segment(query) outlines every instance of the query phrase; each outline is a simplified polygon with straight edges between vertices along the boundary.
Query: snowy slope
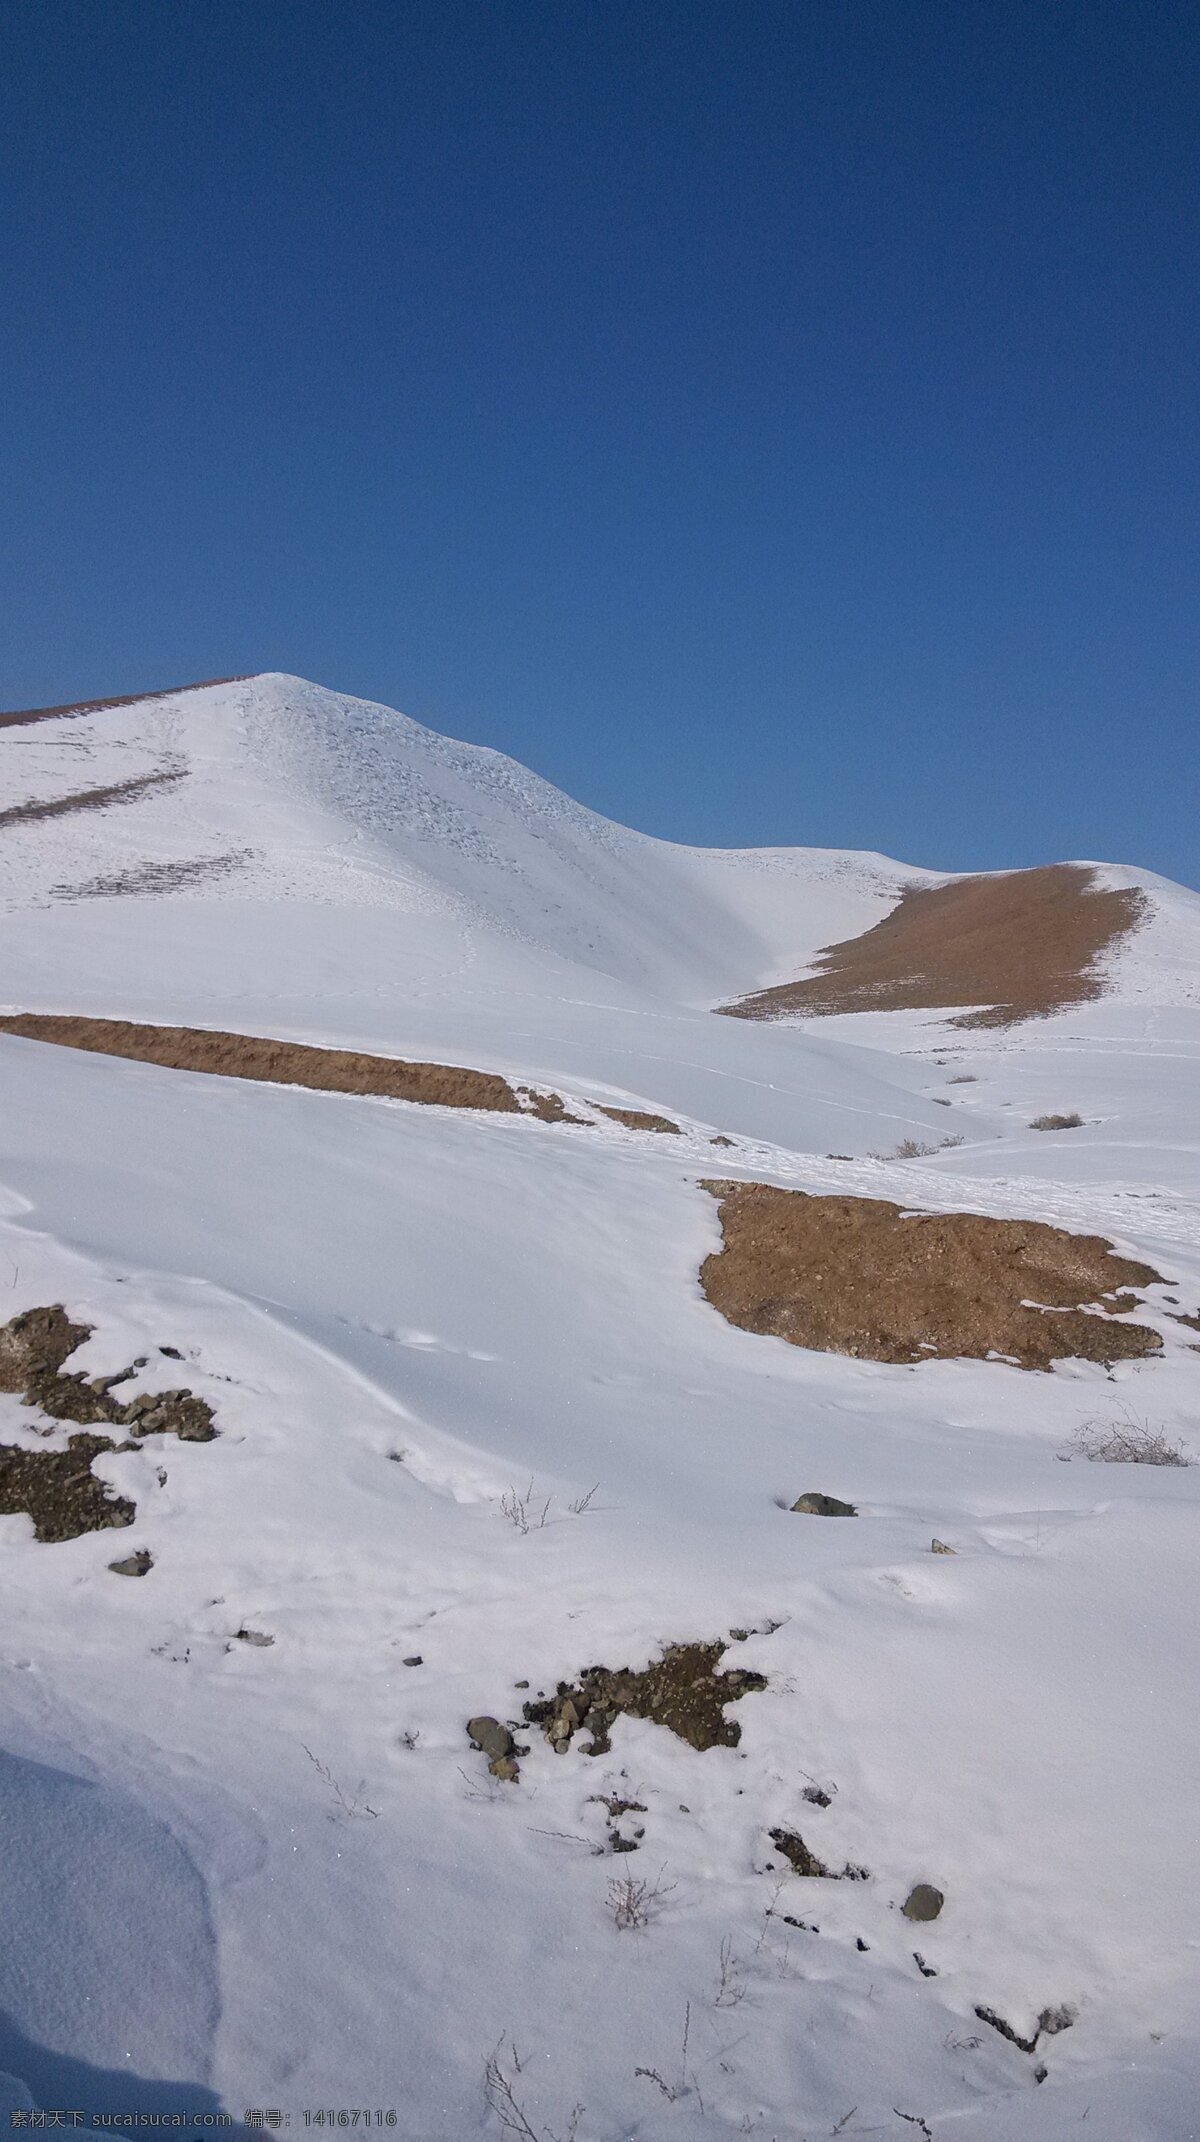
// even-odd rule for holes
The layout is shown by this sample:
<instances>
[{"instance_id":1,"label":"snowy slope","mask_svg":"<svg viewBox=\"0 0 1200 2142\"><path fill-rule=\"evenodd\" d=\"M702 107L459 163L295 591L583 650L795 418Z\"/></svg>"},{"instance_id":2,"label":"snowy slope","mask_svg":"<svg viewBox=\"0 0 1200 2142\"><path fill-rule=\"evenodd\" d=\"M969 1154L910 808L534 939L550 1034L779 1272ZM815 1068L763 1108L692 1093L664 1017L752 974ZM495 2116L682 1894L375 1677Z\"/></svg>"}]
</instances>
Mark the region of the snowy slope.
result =
<instances>
[{"instance_id":1,"label":"snowy slope","mask_svg":"<svg viewBox=\"0 0 1200 2142\"><path fill-rule=\"evenodd\" d=\"M704 856L610 827L503 759L291 679L269 678L0 733L1 808L176 774L108 807L0 823L6 1003L329 1040L486 1066L674 1111L678 1139L254 1086L0 1039L0 1317L56 1300L95 1330L77 1365L103 1375L145 1356L144 1387L190 1386L216 1408L215 1443L155 1437L96 1466L138 1508L134 1526L45 1546L20 1515L2 1519L0 2105L229 2113L391 2107L404 2142L501 2136L483 2081L493 2048L531 2133L594 2142L921 2134L946 2142L1182 2142L1200 2132L1200 1877L1194 1849L1199 1472L1059 1462L1081 1421L1129 1406L1200 1454L1196 1336L1155 1305L1162 1360L1028 1375L997 1361L900 1367L805 1352L728 1326L700 1295L698 1264L717 1243L711 1135L731 1136L718 1171L1096 1229L1157 1266L1187 1309L1200 1307L1200 1182L1190 896L1164 886L1114 997L1008 1036L954 1033L924 1013L762 1028L705 1011L729 992L793 974L819 945L866 927L916 870L816 850ZM621 1721L608 1757L558 1756L534 1733L518 1786L493 1784L463 1727L595 1662L644 1666L662 1643L737 1631L726 1660L769 1677L737 1706L741 1745L698 1753L651 1722ZM865 1883L785 1876L768 1831L794 1827L828 1863L868 1866ZM1077 2019L1030 2058L977 2017L984 2005L1024 2032L1060 2004ZM661 1891L651 1924L617 1930L608 1885L629 1873ZM597 1795L638 1801L639 1851L612 1856ZM780 1508L809 1488L853 1498L861 1517L830 1525ZM0 1441L56 1449L17 1397L0 1395ZM938 1923L911 1927L898 1908L914 1880L946 1891ZM531 1482L548 1522L520 1532L502 1506ZM868 1156L950 1132L967 1142L907 1163ZM1081 1131L1030 1133L1035 1110L1078 1103ZM144 1545L155 1566L133 1582L107 1564ZM140 891L80 891L139 871Z\"/></svg>"},{"instance_id":2,"label":"snowy slope","mask_svg":"<svg viewBox=\"0 0 1200 2142\"><path fill-rule=\"evenodd\" d=\"M0 733L7 801L43 800L117 781L172 778L117 809L9 827L0 886L6 906L62 905L129 862L194 860L212 869L185 893L213 900L304 898L355 911L376 906L414 918L449 918L663 997L706 1002L809 955L832 934L867 927L899 886L928 876L877 856L802 850L715 852L681 848L631 832L592 813L500 753L448 740L398 713L283 676L266 676Z\"/></svg>"},{"instance_id":3,"label":"snowy slope","mask_svg":"<svg viewBox=\"0 0 1200 2142\"><path fill-rule=\"evenodd\" d=\"M648 839L600 819L497 753L451 742L393 712L285 678L268 677L0 733L5 803L47 802L126 782L158 782L123 802L0 826L0 902L9 917L3 995L9 1006L207 1024L453 1061L585 1087L600 1097L642 1099L766 1138L806 1143L865 1153L886 1116L888 1143L939 1128L920 1080L820 1036L804 1048L705 1011L751 975L765 977L884 912L901 880L920 875L876 857L801 850L709 854ZM195 874L165 886L160 874L184 864ZM142 890L111 891L123 876Z\"/></svg>"}]
</instances>

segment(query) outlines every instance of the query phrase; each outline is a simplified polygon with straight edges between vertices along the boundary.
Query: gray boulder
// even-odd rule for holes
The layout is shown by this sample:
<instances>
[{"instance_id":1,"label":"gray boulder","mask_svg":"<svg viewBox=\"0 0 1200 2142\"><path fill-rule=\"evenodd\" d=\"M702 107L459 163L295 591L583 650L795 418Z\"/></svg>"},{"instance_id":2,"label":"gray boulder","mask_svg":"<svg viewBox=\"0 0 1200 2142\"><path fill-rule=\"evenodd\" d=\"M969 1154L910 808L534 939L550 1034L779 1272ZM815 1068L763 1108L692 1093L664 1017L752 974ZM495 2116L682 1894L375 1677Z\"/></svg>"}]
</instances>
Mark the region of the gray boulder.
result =
<instances>
[{"instance_id":1,"label":"gray boulder","mask_svg":"<svg viewBox=\"0 0 1200 2142\"><path fill-rule=\"evenodd\" d=\"M911 1890L902 1908L903 1915L912 1922L928 1922L937 1919L941 1912L945 1901L943 1893L933 1885L926 1883L917 1883Z\"/></svg>"},{"instance_id":2,"label":"gray boulder","mask_svg":"<svg viewBox=\"0 0 1200 2142\"><path fill-rule=\"evenodd\" d=\"M467 1728L468 1734L474 1745L493 1760L511 1757L514 1747L513 1736L496 1718L481 1714L468 1721Z\"/></svg>"}]
</instances>

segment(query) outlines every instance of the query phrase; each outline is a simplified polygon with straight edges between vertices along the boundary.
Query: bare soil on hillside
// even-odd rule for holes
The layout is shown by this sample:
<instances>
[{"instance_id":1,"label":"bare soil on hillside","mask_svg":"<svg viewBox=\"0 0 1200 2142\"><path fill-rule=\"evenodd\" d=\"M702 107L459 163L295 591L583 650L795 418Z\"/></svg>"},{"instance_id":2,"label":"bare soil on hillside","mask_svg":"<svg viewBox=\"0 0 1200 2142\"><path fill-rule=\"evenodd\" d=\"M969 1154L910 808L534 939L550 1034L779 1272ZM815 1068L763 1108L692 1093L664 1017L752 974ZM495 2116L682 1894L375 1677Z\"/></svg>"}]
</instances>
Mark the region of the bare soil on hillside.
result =
<instances>
[{"instance_id":1,"label":"bare soil on hillside","mask_svg":"<svg viewBox=\"0 0 1200 2142\"><path fill-rule=\"evenodd\" d=\"M372 1095L443 1106L518 1113L520 1105L511 1086L499 1075L471 1069L403 1060L231 1033L67 1015L17 1015L0 1017L0 1031L30 1039L179 1069L255 1081L357 1095Z\"/></svg>"},{"instance_id":2,"label":"bare soil on hillside","mask_svg":"<svg viewBox=\"0 0 1200 2142\"><path fill-rule=\"evenodd\" d=\"M1007 1026L1092 999L1104 993L1097 959L1144 918L1148 902L1137 890L1096 890L1094 870L1075 865L1054 865L904 892L896 908L865 934L823 950L816 975L753 994L719 1008L729 1016L758 1019L865 1011L979 1006L951 1022L963 1028Z\"/></svg>"},{"instance_id":3,"label":"bare soil on hillside","mask_svg":"<svg viewBox=\"0 0 1200 2142\"><path fill-rule=\"evenodd\" d=\"M798 1346L894 1363L998 1355L1029 1369L1047 1369L1059 1358L1080 1358L1104 1363L1159 1353L1162 1338L1147 1326L1119 1320L1137 1304L1131 1290L1164 1283L1152 1268L1122 1256L1101 1236L1078 1236L1043 1223L959 1213L915 1214L892 1202L861 1197L811 1195L759 1183L708 1181L701 1185L719 1200L724 1247L704 1260L699 1277L706 1297L729 1321L748 1331L779 1336Z\"/></svg>"},{"instance_id":4,"label":"bare soil on hillside","mask_svg":"<svg viewBox=\"0 0 1200 2142\"><path fill-rule=\"evenodd\" d=\"M70 793L57 798L32 800L0 811L0 828L23 822L43 820L90 810L100 810L132 801L155 788L176 783L186 777L184 768L171 768L121 782Z\"/></svg>"},{"instance_id":5,"label":"bare soil on hillside","mask_svg":"<svg viewBox=\"0 0 1200 2142\"><path fill-rule=\"evenodd\" d=\"M659 1134L680 1134L680 1126L675 1122L661 1114L595 1103L597 1112L629 1129L642 1130Z\"/></svg>"},{"instance_id":6,"label":"bare soil on hillside","mask_svg":"<svg viewBox=\"0 0 1200 2142\"><path fill-rule=\"evenodd\" d=\"M177 1069L313 1090L398 1099L426 1105L525 1114L545 1123L597 1128L587 1117L572 1113L559 1093L522 1086L514 1089L503 1076L470 1068L426 1063L222 1031L158 1025L65 1014L0 1014L0 1032L44 1043ZM645 1111L588 1104L630 1129L679 1135L679 1125L664 1116Z\"/></svg>"},{"instance_id":7,"label":"bare soil on hillside","mask_svg":"<svg viewBox=\"0 0 1200 2142\"><path fill-rule=\"evenodd\" d=\"M23 726L50 719L79 716L100 711L148 702L154 702L217 685L248 681L252 672L236 676L222 677L155 691L0 713L0 728Z\"/></svg>"}]
</instances>

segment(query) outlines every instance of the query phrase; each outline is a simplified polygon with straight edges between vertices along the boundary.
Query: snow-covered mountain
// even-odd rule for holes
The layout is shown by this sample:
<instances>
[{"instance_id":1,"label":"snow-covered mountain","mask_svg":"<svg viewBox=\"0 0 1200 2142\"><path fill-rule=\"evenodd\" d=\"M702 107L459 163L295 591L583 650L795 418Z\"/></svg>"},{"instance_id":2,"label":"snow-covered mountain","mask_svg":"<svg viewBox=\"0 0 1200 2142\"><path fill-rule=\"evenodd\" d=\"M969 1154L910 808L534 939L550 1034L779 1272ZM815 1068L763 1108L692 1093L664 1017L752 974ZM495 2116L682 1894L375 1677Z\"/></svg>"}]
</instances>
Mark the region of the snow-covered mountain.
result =
<instances>
[{"instance_id":1,"label":"snow-covered mountain","mask_svg":"<svg viewBox=\"0 0 1200 2142\"><path fill-rule=\"evenodd\" d=\"M633 991L705 1007L801 972L821 946L869 929L908 887L950 882L942 875L867 853L799 848L725 851L688 848L644 836L597 816L501 753L452 741L392 710L284 676L263 675L1 730L6 838L0 864L0 898L7 913L170 891L178 901L238 907L238 934L252 916L298 902L359 918L365 910L386 909L401 962L417 964L431 939L449 942L463 930L505 942L510 963L567 962ZM1135 885L1151 895L1154 916L1173 919L1190 988L1196 988L1200 898L1149 874L1101 866L1107 882ZM89 808L88 797L113 789L109 808ZM1153 965L1141 943L1133 967Z\"/></svg>"},{"instance_id":2,"label":"snow-covered mountain","mask_svg":"<svg viewBox=\"0 0 1200 2142\"><path fill-rule=\"evenodd\" d=\"M929 876L878 856L807 850L707 851L679 847L629 831L589 811L500 753L451 741L396 712L282 676L264 676L26 727L5 737L7 762L19 761L11 793L14 804L119 782L146 782L120 814L78 812L48 840L28 821L5 858L4 898L18 904L59 903L92 895L117 871L168 863L188 896L256 904L299 899L354 911L379 907L413 919L404 936L453 922L673 999L706 1003L766 979L834 936L868 926L902 885Z\"/></svg>"},{"instance_id":3,"label":"snow-covered mountain","mask_svg":"<svg viewBox=\"0 0 1200 2142\"><path fill-rule=\"evenodd\" d=\"M1142 872L1098 871L1146 900L1095 1001L999 1032L955 1030L940 1011L866 1013L763 1025L714 1015L728 998L785 981L940 875L863 853L686 850L610 825L499 754L451 742L388 710L273 675L0 728L0 1010L211 1028L481 1069L555 1088L586 1126L211 1077L0 1034L0 1318L59 1303L89 1333L64 1366L152 1397L184 1386L213 1409L214 1441L113 1426L93 1473L135 1510L130 1525L44 1540L23 1513L0 1516L5 1731L0 1758L0 2104L185 2115L278 2111L295 2132L344 2109L415 2142L520 2133L597 2142L909 2133L1004 2142L1185 2142L1200 2098L1194 1828L1197 1468L1088 1463L1075 1439L1095 1419L1147 1421L1196 1458L1200 1300L1200 898ZM710 1175L1098 1232L1163 1275L1139 1310L1164 1341L1159 1357L1027 1372L1002 1359L881 1360L810 1351L726 1322L701 1292L700 1265L721 1239ZM767 1685L729 1706L741 1739L699 1751L650 1718L622 1716L595 1758L520 1726L520 1780L492 1777L465 1724L510 1717L592 1664L644 1669L667 1643L716 1642ZM77 1429L0 1387L0 1480L19 1482ZM772 1832L794 1838L848 1880L793 1873ZM792 1514L806 1490L851 1500L852 1523ZM592 1103L669 1115L672 1136L596 1115ZM944 1893L937 1921L912 1923L901 1908L918 1881ZM620 1923L623 1880L644 1885L635 1925Z\"/></svg>"}]
</instances>

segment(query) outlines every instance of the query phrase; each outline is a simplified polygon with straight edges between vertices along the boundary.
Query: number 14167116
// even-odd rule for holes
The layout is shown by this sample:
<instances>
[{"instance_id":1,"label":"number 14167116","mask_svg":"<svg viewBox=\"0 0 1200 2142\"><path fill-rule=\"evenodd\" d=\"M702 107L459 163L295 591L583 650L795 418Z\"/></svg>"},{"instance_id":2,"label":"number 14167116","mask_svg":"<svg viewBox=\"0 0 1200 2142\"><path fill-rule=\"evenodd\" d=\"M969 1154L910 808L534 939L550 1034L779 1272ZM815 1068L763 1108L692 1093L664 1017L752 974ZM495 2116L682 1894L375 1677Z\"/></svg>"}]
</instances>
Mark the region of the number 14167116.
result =
<instances>
[{"instance_id":1,"label":"number 14167116","mask_svg":"<svg viewBox=\"0 0 1200 2142\"><path fill-rule=\"evenodd\" d=\"M319 2108L303 2110L303 2121L306 2128L396 2127L397 2123L397 2111L393 2108L382 2109L356 2108Z\"/></svg>"}]
</instances>

